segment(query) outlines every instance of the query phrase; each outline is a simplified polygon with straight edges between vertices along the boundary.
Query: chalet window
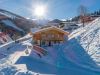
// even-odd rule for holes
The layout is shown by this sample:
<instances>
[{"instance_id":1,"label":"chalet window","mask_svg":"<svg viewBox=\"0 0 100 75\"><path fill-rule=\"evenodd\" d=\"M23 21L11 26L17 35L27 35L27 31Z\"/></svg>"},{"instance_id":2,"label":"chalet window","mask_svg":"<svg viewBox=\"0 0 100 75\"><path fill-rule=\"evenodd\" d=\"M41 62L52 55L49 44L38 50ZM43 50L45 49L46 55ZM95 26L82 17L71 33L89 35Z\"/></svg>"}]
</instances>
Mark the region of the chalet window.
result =
<instances>
[{"instance_id":1,"label":"chalet window","mask_svg":"<svg viewBox=\"0 0 100 75\"><path fill-rule=\"evenodd\" d=\"M44 34L42 34L43 39L45 37L47 36Z\"/></svg>"},{"instance_id":2,"label":"chalet window","mask_svg":"<svg viewBox=\"0 0 100 75\"><path fill-rule=\"evenodd\" d=\"M54 36L56 35L52 34L52 38L56 37Z\"/></svg>"},{"instance_id":3,"label":"chalet window","mask_svg":"<svg viewBox=\"0 0 100 75\"><path fill-rule=\"evenodd\" d=\"M46 39L47 38L46 34L42 34L42 39Z\"/></svg>"},{"instance_id":4,"label":"chalet window","mask_svg":"<svg viewBox=\"0 0 100 75\"><path fill-rule=\"evenodd\" d=\"M60 36L58 33L57 37L59 38Z\"/></svg>"},{"instance_id":5,"label":"chalet window","mask_svg":"<svg viewBox=\"0 0 100 75\"><path fill-rule=\"evenodd\" d=\"M50 34L49 33L48 38L52 38L52 35Z\"/></svg>"}]
</instances>

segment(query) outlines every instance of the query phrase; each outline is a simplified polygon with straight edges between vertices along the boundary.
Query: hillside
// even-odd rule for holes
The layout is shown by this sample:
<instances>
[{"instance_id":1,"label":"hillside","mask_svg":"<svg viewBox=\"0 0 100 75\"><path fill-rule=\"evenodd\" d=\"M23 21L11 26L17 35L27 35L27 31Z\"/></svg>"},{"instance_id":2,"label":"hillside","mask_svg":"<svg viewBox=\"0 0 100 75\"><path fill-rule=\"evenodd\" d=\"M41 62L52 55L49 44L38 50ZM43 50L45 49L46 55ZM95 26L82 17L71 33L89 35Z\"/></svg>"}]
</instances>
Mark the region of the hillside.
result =
<instances>
[{"instance_id":1,"label":"hillside","mask_svg":"<svg viewBox=\"0 0 100 75\"><path fill-rule=\"evenodd\" d=\"M77 40L81 45L87 52L98 65L100 65L100 18L97 18L97 19L90 23L86 26L84 28L80 28L80 29L74 31L70 36L71 38L73 36L76 40L77 38Z\"/></svg>"},{"instance_id":2,"label":"hillside","mask_svg":"<svg viewBox=\"0 0 100 75\"><path fill-rule=\"evenodd\" d=\"M29 31L32 26L33 28L36 24L31 20L25 18L19 15L13 13L9 11L2 9L0 9L0 20L7 19L11 19L13 22L13 24L14 22L16 26L26 31Z\"/></svg>"}]
</instances>

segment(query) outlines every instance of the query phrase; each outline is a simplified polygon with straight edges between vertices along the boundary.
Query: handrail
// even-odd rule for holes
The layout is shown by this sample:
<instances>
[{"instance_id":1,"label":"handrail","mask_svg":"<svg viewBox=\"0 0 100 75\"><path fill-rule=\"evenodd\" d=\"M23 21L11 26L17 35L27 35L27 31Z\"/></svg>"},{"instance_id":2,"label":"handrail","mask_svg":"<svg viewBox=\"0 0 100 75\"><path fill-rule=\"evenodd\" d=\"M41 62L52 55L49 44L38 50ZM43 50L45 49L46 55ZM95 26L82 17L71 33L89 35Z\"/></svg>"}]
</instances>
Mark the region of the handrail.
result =
<instances>
[{"instance_id":1,"label":"handrail","mask_svg":"<svg viewBox=\"0 0 100 75\"><path fill-rule=\"evenodd\" d=\"M47 56L47 51L41 47L37 46L38 45L33 45L33 49L40 53L41 54L45 56L46 54Z\"/></svg>"}]
</instances>

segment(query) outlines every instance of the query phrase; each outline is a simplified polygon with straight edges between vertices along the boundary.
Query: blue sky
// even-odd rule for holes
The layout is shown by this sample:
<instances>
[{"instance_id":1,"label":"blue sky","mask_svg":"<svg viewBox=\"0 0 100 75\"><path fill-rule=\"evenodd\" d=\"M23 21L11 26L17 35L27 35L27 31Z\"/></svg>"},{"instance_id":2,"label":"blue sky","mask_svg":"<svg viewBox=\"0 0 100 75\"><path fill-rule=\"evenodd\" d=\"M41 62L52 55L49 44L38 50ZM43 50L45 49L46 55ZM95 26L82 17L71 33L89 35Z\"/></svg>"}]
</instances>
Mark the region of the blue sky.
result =
<instances>
[{"instance_id":1,"label":"blue sky","mask_svg":"<svg viewBox=\"0 0 100 75\"><path fill-rule=\"evenodd\" d=\"M89 12L92 12L96 10L100 9L100 0L0 0L0 8L5 9L7 10L15 13L28 18L36 18L33 13L34 9L33 8L37 3L37 5L41 4L43 5L47 5L47 9L48 13L47 11L46 16L45 18L52 19L58 18L59 19L65 19L70 18L74 16L78 15L78 14L77 10L80 5L84 5L88 8Z\"/></svg>"}]
</instances>

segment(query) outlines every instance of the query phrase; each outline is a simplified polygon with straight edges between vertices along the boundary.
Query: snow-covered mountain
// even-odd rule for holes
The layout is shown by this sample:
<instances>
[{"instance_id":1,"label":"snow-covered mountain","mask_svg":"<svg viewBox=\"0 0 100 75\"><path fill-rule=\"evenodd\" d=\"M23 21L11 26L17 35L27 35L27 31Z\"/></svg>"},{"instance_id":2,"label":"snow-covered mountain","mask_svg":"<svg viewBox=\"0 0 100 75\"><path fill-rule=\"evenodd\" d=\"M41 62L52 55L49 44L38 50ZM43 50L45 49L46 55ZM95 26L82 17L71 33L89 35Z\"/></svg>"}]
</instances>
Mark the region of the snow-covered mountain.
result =
<instances>
[{"instance_id":1,"label":"snow-covered mountain","mask_svg":"<svg viewBox=\"0 0 100 75\"><path fill-rule=\"evenodd\" d=\"M5 25L13 28L19 31L23 31L23 32L25 31L15 25L14 22L9 19L4 19L6 20L1 20L1 23L5 24Z\"/></svg>"},{"instance_id":2,"label":"snow-covered mountain","mask_svg":"<svg viewBox=\"0 0 100 75\"><path fill-rule=\"evenodd\" d=\"M34 19L32 20L38 24L43 25L44 25L48 23L50 21L46 19Z\"/></svg>"},{"instance_id":3,"label":"snow-covered mountain","mask_svg":"<svg viewBox=\"0 0 100 75\"><path fill-rule=\"evenodd\" d=\"M30 30L30 28L35 26L36 24L31 20L25 18L21 16L6 10L2 9L0 9L0 20L6 19L10 19L14 22L12 23L15 23L16 26L26 31L26 32Z\"/></svg>"},{"instance_id":4,"label":"snow-covered mountain","mask_svg":"<svg viewBox=\"0 0 100 75\"><path fill-rule=\"evenodd\" d=\"M50 23L61 23L62 21L58 19L53 19L55 20L50 21Z\"/></svg>"},{"instance_id":5,"label":"snow-covered mountain","mask_svg":"<svg viewBox=\"0 0 100 75\"><path fill-rule=\"evenodd\" d=\"M7 35L12 39L14 40L17 39L21 37L25 34L25 31L19 27L17 26L16 25L11 19L7 18L3 19L0 19L0 30L3 34ZM0 36L1 39L3 37L1 36Z\"/></svg>"},{"instance_id":6,"label":"snow-covered mountain","mask_svg":"<svg viewBox=\"0 0 100 75\"><path fill-rule=\"evenodd\" d=\"M62 21L63 20L56 19L52 20L44 19L33 19L33 22L38 26L42 26L40 27L47 26L55 26L59 25Z\"/></svg>"}]
</instances>

